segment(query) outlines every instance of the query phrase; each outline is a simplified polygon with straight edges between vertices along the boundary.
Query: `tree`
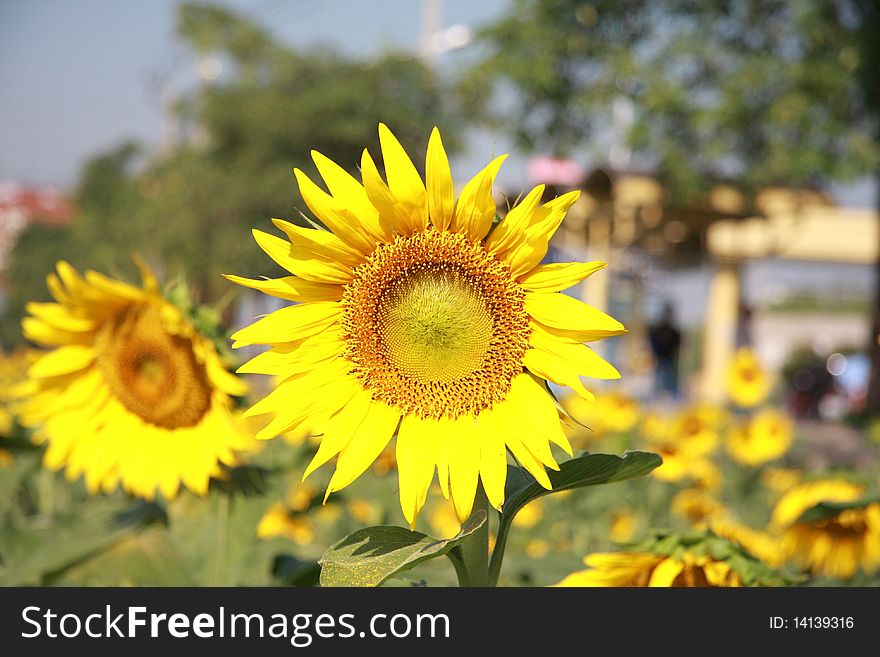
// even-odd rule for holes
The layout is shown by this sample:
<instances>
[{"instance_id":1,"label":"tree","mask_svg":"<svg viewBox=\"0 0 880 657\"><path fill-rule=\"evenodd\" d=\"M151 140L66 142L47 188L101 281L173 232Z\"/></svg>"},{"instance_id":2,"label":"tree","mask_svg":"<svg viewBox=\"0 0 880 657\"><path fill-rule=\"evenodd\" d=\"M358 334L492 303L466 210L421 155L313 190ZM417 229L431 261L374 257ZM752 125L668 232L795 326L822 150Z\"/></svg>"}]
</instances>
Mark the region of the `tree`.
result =
<instances>
[{"instance_id":1,"label":"tree","mask_svg":"<svg viewBox=\"0 0 880 657\"><path fill-rule=\"evenodd\" d=\"M617 138L627 140L637 161L655 168L675 201L687 202L699 196L714 179L733 179L748 192L762 186L819 186L876 172L880 160L878 47L880 43L880 12L877 0L667 0L652 2L642 0L515 0L509 12L479 35L487 53L469 75L465 87L484 89L497 79L515 91L516 102L506 104L508 126L522 144L567 154L588 144L607 146L613 103L623 101L633 108L633 123ZM871 343L874 364L869 406L880 410L880 264Z\"/></svg>"}]
</instances>

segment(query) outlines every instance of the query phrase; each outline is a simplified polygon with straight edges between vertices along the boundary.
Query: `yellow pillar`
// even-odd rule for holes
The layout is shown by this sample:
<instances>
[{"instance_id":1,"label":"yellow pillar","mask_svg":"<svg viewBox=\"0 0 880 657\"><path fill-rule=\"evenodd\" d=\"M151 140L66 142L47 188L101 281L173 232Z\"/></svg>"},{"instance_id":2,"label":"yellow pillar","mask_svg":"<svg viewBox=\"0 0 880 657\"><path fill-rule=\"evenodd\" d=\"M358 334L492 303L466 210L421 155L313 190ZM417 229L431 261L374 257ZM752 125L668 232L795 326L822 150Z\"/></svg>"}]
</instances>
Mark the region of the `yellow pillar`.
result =
<instances>
[{"instance_id":1,"label":"yellow pillar","mask_svg":"<svg viewBox=\"0 0 880 657\"><path fill-rule=\"evenodd\" d=\"M720 261L710 283L706 313L700 388L700 395L703 400L711 403L724 404L727 400L726 379L727 371L736 347L736 335L740 301L740 263L733 261Z\"/></svg>"}]
</instances>

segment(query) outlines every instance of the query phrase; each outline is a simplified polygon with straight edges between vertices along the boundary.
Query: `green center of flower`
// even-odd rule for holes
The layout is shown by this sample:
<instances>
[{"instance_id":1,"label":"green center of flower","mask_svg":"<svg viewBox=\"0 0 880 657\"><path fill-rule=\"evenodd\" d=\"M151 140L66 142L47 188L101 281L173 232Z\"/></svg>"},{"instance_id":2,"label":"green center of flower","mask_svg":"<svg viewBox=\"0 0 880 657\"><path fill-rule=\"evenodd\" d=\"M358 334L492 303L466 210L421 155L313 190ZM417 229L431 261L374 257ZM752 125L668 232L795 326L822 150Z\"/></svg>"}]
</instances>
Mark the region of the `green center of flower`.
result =
<instances>
[{"instance_id":1,"label":"green center of flower","mask_svg":"<svg viewBox=\"0 0 880 657\"><path fill-rule=\"evenodd\" d=\"M475 415L505 398L514 378L523 372L522 358L529 346L529 318L524 309L524 292L511 276L508 268L464 235L430 229L407 237L399 236L392 243L379 245L354 272L353 282L347 284L341 301L344 311L341 323L346 356L353 364L352 373L380 401L424 418L459 417L465 414Z\"/></svg>"},{"instance_id":2,"label":"green center of flower","mask_svg":"<svg viewBox=\"0 0 880 657\"><path fill-rule=\"evenodd\" d=\"M493 332L493 320L485 302L478 292L455 271L420 270L397 279L387 290L377 309L377 323L383 335L389 361L403 374L423 382L451 383L479 369L489 347Z\"/></svg>"}]
</instances>

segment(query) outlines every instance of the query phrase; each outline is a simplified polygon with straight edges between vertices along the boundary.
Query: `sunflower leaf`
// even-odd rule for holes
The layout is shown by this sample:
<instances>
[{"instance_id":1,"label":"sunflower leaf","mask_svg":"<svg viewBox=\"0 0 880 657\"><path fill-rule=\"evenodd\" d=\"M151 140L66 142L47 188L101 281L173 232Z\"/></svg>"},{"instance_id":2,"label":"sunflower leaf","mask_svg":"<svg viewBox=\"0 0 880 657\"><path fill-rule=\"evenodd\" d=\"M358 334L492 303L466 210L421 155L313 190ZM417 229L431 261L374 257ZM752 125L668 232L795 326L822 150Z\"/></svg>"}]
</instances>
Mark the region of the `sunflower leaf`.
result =
<instances>
[{"instance_id":1,"label":"sunflower leaf","mask_svg":"<svg viewBox=\"0 0 880 657\"><path fill-rule=\"evenodd\" d=\"M801 514L794 524L810 523L819 522L836 516L848 509L861 509L867 507L868 505L880 502L880 491L879 491L856 500L840 502L833 502L829 501L821 502L808 509Z\"/></svg>"},{"instance_id":2,"label":"sunflower leaf","mask_svg":"<svg viewBox=\"0 0 880 657\"><path fill-rule=\"evenodd\" d=\"M662 464L660 455L648 452L634 451L620 456L605 454L585 454L561 463L559 471L549 471L548 476L552 485L552 490L545 489L530 475L518 467L509 466L503 510L501 514L497 538L490 565L490 581L494 586L499 574L507 537L515 515L530 502L542 496L578 488L609 483L644 476Z\"/></svg>"},{"instance_id":3,"label":"sunflower leaf","mask_svg":"<svg viewBox=\"0 0 880 657\"><path fill-rule=\"evenodd\" d=\"M397 526L379 526L362 529L341 540L328 549L319 562L322 567L319 584L324 587L345 586L374 587L424 561L447 554L465 538L481 527L488 520L485 511L477 511L463 524L459 533L450 539L441 540Z\"/></svg>"}]
</instances>

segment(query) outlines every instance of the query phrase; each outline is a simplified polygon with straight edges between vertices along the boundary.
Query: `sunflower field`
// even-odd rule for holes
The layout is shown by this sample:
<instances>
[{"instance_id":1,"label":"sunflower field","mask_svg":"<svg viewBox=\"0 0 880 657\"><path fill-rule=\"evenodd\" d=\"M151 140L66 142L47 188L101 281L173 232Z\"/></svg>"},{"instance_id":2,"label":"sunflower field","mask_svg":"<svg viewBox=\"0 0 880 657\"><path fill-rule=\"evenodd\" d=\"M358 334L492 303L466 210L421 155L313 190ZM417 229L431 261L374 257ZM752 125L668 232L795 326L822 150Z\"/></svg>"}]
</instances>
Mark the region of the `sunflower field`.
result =
<instances>
[{"instance_id":1,"label":"sunflower field","mask_svg":"<svg viewBox=\"0 0 880 657\"><path fill-rule=\"evenodd\" d=\"M722 2L534 0L291 3L251 2L91 3L76 7L52 0L2 7L4 79L14 80L0 116L4 145L0 184L0 586L14 587L880 587L880 217L877 212L879 10L874 2ZM138 106L130 82L146 77L152 109ZM52 173L55 155L70 162L66 175ZM148 138L123 140L117 124Z\"/></svg>"}]
</instances>

